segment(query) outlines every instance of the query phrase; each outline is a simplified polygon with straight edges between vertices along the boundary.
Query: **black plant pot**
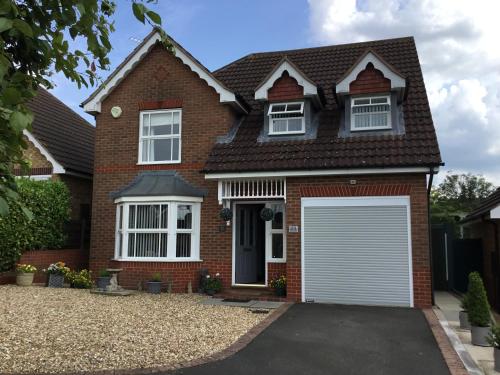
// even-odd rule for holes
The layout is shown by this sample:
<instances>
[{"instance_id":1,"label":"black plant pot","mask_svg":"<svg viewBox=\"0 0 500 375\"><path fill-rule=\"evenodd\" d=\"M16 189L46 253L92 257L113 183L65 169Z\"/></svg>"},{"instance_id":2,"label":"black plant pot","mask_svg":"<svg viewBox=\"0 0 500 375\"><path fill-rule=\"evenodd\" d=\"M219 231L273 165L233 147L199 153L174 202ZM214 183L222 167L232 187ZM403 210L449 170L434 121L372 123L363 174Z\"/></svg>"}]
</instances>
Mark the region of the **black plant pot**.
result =
<instances>
[{"instance_id":1,"label":"black plant pot","mask_svg":"<svg viewBox=\"0 0 500 375\"><path fill-rule=\"evenodd\" d=\"M106 276L104 277L98 277L97 280L97 288L100 290L106 290L108 285L110 284L110 280L111 278L110 276Z\"/></svg>"},{"instance_id":2,"label":"black plant pot","mask_svg":"<svg viewBox=\"0 0 500 375\"><path fill-rule=\"evenodd\" d=\"M161 292L161 282L148 281L147 284L148 292L152 294L160 294Z\"/></svg>"},{"instance_id":3,"label":"black plant pot","mask_svg":"<svg viewBox=\"0 0 500 375\"><path fill-rule=\"evenodd\" d=\"M286 295L286 288L275 288L274 291L276 296L281 297L285 297Z\"/></svg>"},{"instance_id":4,"label":"black plant pot","mask_svg":"<svg viewBox=\"0 0 500 375\"><path fill-rule=\"evenodd\" d=\"M212 296L216 294L216 290L212 289L206 289L205 291L207 295Z\"/></svg>"}]
</instances>

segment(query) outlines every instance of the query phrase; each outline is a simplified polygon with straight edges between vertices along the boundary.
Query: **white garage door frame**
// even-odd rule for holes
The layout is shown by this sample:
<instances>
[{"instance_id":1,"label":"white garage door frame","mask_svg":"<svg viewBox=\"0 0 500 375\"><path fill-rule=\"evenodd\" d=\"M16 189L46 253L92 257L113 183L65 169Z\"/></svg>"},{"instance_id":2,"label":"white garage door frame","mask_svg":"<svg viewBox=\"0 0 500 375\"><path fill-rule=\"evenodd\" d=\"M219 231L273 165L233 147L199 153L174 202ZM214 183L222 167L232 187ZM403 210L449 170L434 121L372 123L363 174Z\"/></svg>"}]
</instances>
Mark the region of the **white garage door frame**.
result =
<instances>
[{"instance_id":1,"label":"white garage door frame","mask_svg":"<svg viewBox=\"0 0 500 375\"><path fill-rule=\"evenodd\" d=\"M331 207L376 206L385 206L390 205L405 206L407 214L408 236L408 257L409 279L409 285L410 307L414 307L413 273L412 260L412 243L411 220L410 196L387 196L383 197L379 196L364 196L362 197L327 197L305 198L301 198L301 296L302 302L305 302L305 275L304 252L304 208L307 207L327 206Z\"/></svg>"}]
</instances>

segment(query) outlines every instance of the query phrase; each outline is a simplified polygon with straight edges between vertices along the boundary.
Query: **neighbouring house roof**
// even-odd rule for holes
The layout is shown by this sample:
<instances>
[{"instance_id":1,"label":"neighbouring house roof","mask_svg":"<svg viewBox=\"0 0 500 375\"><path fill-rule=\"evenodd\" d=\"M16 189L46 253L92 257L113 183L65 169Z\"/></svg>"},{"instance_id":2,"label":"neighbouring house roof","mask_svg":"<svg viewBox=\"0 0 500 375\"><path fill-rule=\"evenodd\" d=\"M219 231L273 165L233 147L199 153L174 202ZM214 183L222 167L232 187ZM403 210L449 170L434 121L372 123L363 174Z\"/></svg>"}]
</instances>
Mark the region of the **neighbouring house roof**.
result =
<instances>
[{"instance_id":1,"label":"neighbouring house roof","mask_svg":"<svg viewBox=\"0 0 500 375\"><path fill-rule=\"evenodd\" d=\"M485 215L490 214L490 212L500 206L500 188L496 188L498 189L486 198L481 201L478 206L465 217L461 222L464 223L477 219Z\"/></svg>"},{"instance_id":2,"label":"neighbouring house roof","mask_svg":"<svg viewBox=\"0 0 500 375\"><path fill-rule=\"evenodd\" d=\"M200 189L187 182L175 171L149 171L138 174L130 184L118 191L110 193L110 196L115 199L125 197L156 196L175 196L198 197L203 197L207 195L207 191L204 189Z\"/></svg>"},{"instance_id":3,"label":"neighbouring house roof","mask_svg":"<svg viewBox=\"0 0 500 375\"><path fill-rule=\"evenodd\" d=\"M144 39L126 58L112 73L97 90L92 93L81 105L86 112L93 114L100 113L101 109L101 103L113 90L134 68L161 39L160 35L154 28ZM246 103L242 102L240 97L229 89L220 81L204 66L177 42L168 36L169 41L171 42L174 48L174 55L178 58L218 93L220 97L220 102L233 105L234 107L243 112L247 111Z\"/></svg>"},{"instance_id":4,"label":"neighbouring house roof","mask_svg":"<svg viewBox=\"0 0 500 375\"><path fill-rule=\"evenodd\" d=\"M37 92L36 97L32 99L28 105L34 114L34 119L29 137L33 136L43 149L42 154L48 153L48 158L54 166L54 161L58 164L63 167L65 172L71 173L71 172L89 175L93 175L94 146L95 128L53 95L46 90L40 87Z\"/></svg>"},{"instance_id":5,"label":"neighbouring house roof","mask_svg":"<svg viewBox=\"0 0 500 375\"><path fill-rule=\"evenodd\" d=\"M350 168L423 167L440 166L442 162L414 39L410 37L323 47L250 54L215 71L213 75L232 91L241 95L250 108L249 114L240 125L232 141L227 143L219 143L214 146L203 170L208 173L222 173L248 171L296 170ZM368 52L372 51L380 59L390 65L390 69L406 79L406 97L403 104L405 135L368 135L339 138L340 114L336 93L336 85ZM264 122L263 103L255 100L255 90L285 57L324 93L325 107L320 113L318 130L316 139L287 141L282 140L261 142L257 141Z\"/></svg>"}]
</instances>

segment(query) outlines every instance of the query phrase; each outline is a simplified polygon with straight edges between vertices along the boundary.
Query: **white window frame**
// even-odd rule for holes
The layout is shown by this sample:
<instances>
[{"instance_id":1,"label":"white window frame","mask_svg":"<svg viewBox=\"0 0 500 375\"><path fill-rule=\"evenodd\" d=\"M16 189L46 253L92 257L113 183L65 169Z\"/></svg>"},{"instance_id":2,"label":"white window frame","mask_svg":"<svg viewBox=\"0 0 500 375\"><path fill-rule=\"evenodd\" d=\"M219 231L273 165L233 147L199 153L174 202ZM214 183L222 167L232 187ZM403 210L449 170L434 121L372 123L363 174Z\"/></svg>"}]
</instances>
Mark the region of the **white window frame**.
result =
<instances>
[{"instance_id":1,"label":"white window frame","mask_svg":"<svg viewBox=\"0 0 500 375\"><path fill-rule=\"evenodd\" d=\"M305 132L305 121L304 106L304 102L284 102L282 103L271 103L268 110L269 128L269 135L273 135L304 134ZM288 128L288 119L301 119L301 130L295 131L274 131L274 120L287 120L287 130ZM272 115L287 114L295 114L300 113L303 115L300 117L285 117L274 119L273 120ZM286 111L287 105L296 105L300 103L300 110ZM281 105L285 105L285 111L276 112L272 112L272 107Z\"/></svg>"},{"instance_id":2,"label":"white window frame","mask_svg":"<svg viewBox=\"0 0 500 375\"><path fill-rule=\"evenodd\" d=\"M358 131L377 130L392 129L392 118L391 114L392 110L391 99L390 95L380 95L378 96L359 96L351 98L351 102L350 117L351 121L350 127L352 132ZM383 126L371 127L371 126L355 128L355 115L352 110L356 107L363 107L376 105L382 103L378 103L372 104L371 101L373 99L379 99L381 98L386 98L389 106L389 110L385 112L368 112L365 114L369 114L373 113L378 114L386 113L388 116L387 126ZM354 104L355 100L359 100L360 99L366 99L370 100L370 104ZM370 121L371 123L371 116Z\"/></svg>"},{"instance_id":3,"label":"white window frame","mask_svg":"<svg viewBox=\"0 0 500 375\"><path fill-rule=\"evenodd\" d=\"M173 109L152 110L140 111L139 141L138 152L138 165L170 164L177 164L181 163L182 157L182 108L175 108ZM143 161L142 158L143 147L142 145L144 140L153 139L174 139L179 138L179 154L177 160L153 161ZM144 136L143 133L143 129L144 115L149 114L165 114L168 113L175 113L179 113L179 135L172 135Z\"/></svg>"},{"instance_id":4,"label":"white window frame","mask_svg":"<svg viewBox=\"0 0 500 375\"><path fill-rule=\"evenodd\" d=\"M283 206L283 224L282 229L272 229L272 220L266 221L265 226L265 238L266 258L266 262L271 263L286 263L287 252L286 251L287 246L286 229L286 206L284 201L275 201L271 202L267 202L265 205L266 208L272 208L272 204L273 205L279 204ZM283 234L283 254L282 258L273 258L272 253L272 234Z\"/></svg>"},{"instance_id":5,"label":"white window frame","mask_svg":"<svg viewBox=\"0 0 500 375\"><path fill-rule=\"evenodd\" d=\"M191 201L183 199L174 201L166 199L155 199L147 200L142 197L137 198L127 199L122 198L117 200L116 215L115 254L114 260L123 261L148 262L187 262L200 261L200 234L201 204L199 198ZM128 237L129 233L167 233L167 257L132 257L128 256ZM129 214L129 209L131 205L168 205L168 221L167 228L155 229L132 229L128 228ZM192 205L192 222L191 229L177 229L177 209L178 205ZM177 233L191 233L191 257L176 257L176 251ZM123 207L123 214L121 218L121 230L120 227L120 207ZM122 240L120 250L120 235Z\"/></svg>"}]
</instances>

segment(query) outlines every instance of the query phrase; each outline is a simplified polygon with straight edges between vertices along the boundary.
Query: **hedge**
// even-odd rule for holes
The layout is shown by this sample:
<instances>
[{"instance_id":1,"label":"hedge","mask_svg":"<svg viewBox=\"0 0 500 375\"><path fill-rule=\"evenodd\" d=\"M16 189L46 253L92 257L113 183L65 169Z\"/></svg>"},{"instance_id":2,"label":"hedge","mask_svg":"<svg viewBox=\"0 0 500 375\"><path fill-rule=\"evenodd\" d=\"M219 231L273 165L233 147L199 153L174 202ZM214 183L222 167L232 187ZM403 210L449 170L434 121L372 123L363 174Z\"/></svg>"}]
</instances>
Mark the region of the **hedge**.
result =
<instances>
[{"instance_id":1,"label":"hedge","mask_svg":"<svg viewBox=\"0 0 500 375\"><path fill-rule=\"evenodd\" d=\"M64 225L70 218L70 197L68 189L63 182L50 180L38 181L22 178L17 181L20 202L32 212L33 217L29 219L23 212L19 206L11 205L9 215L0 219L0 271L10 270L19 259L23 251L39 249L59 248L64 245L65 240Z\"/></svg>"}]
</instances>

